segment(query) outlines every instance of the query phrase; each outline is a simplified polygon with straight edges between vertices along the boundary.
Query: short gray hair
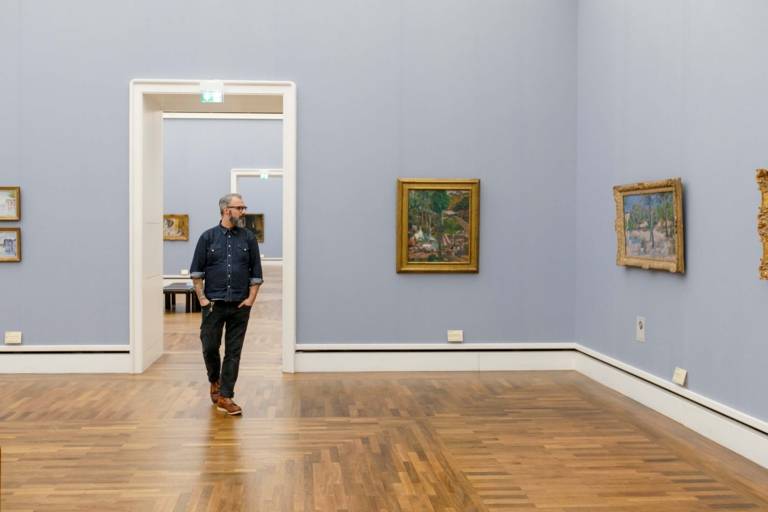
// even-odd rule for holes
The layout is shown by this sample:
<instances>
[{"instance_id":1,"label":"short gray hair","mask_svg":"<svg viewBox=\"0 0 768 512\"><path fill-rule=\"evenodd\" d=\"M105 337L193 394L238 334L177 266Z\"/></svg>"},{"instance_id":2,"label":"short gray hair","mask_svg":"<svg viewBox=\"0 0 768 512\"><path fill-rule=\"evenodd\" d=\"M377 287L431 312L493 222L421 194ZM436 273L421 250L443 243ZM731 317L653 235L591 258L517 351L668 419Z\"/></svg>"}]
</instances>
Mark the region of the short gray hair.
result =
<instances>
[{"instance_id":1,"label":"short gray hair","mask_svg":"<svg viewBox=\"0 0 768 512\"><path fill-rule=\"evenodd\" d=\"M232 199L236 197L242 200L242 195L235 193L230 193L220 198L219 205L220 213L223 214L225 208L228 207Z\"/></svg>"}]
</instances>

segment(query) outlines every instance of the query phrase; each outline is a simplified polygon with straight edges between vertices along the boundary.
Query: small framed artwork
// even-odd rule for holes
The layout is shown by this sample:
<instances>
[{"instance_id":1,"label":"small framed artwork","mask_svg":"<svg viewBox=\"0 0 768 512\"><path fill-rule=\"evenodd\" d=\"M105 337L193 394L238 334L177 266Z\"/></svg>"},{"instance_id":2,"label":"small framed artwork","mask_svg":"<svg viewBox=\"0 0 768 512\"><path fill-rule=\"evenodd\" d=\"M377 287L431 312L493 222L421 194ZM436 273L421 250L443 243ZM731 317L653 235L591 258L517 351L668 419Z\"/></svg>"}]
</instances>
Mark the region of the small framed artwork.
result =
<instances>
[{"instance_id":1,"label":"small framed artwork","mask_svg":"<svg viewBox=\"0 0 768 512\"><path fill-rule=\"evenodd\" d=\"M0 186L0 221L19 221L21 216L21 198L20 187L6 187Z\"/></svg>"},{"instance_id":2,"label":"small framed artwork","mask_svg":"<svg viewBox=\"0 0 768 512\"><path fill-rule=\"evenodd\" d=\"M413 272L478 273L479 240L480 179L445 179L399 178L397 184L397 242L396 269L398 273Z\"/></svg>"},{"instance_id":3,"label":"small framed artwork","mask_svg":"<svg viewBox=\"0 0 768 512\"><path fill-rule=\"evenodd\" d=\"M659 181L638 183L613 187L616 206L615 226L617 235L617 265L669 271L676 273L684 273L684 233L682 183L680 177Z\"/></svg>"},{"instance_id":4,"label":"small framed artwork","mask_svg":"<svg viewBox=\"0 0 768 512\"><path fill-rule=\"evenodd\" d=\"M187 241L189 238L189 218L188 214L164 214L163 233L163 239L166 241Z\"/></svg>"},{"instance_id":5,"label":"small framed artwork","mask_svg":"<svg viewBox=\"0 0 768 512\"><path fill-rule=\"evenodd\" d=\"M252 214L245 214L245 227L255 235L259 243L264 243L264 213L254 213Z\"/></svg>"},{"instance_id":6,"label":"small framed artwork","mask_svg":"<svg viewBox=\"0 0 768 512\"><path fill-rule=\"evenodd\" d=\"M768 280L768 169L758 169L756 178L761 195L761 204L758 215L758 233L762 243L763 253L759 270L760 279Z\"/></svg>"},{"instance_id":7,"label":"small framed artwork","mask_svg":"<svg viewBox=\"0 0 768 512\"><path fill-rule=\"evenodd\" d=\"M21 262L21 232L20 228L0 228L0 262Z\"/></svg>"}]
</instances>

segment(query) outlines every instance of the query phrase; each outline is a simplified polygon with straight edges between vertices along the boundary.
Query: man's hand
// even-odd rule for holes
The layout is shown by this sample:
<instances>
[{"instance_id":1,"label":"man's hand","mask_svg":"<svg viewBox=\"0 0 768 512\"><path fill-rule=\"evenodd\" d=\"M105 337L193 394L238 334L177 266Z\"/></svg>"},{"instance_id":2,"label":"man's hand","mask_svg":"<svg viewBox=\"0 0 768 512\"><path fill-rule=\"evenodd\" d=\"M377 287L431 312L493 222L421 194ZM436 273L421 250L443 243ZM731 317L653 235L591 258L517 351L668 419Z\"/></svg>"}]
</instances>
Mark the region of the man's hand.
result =
<instances>
[{"instance_id":1,"label":"man's hand","mask_svg":"<svg viewBox=\"0 0 768 512\"><path fill-rule=\"evenodd\" d=\"M201 297L203 298L198 298L200 303L201 307L205 307L209 305L210 304L210 300L209 300L205 297Z\"/></svg>"},{"instance_id":2,"label":"man's hand","mask_svg":"<svg viewBox=\"0 0 768 512\"><path fill-rule=\"evenodd\" d=\"M249 293L248 297L239 304L238 308L247 307L251 307L254 303L256 299L260 286L261 285L251 285L249 289Z\"/></svg>"},{"instance_id":3,"label":"man's hand","mask_svg":"<svg viewBox=\"0 0 768 512\"><path fill-rule=\"evenodd\" d=\"M255 296L252 300L249 296L239 304L238 308L247 307L252 307L252 306L255 301Z\"/></svg>"}]
</instances>

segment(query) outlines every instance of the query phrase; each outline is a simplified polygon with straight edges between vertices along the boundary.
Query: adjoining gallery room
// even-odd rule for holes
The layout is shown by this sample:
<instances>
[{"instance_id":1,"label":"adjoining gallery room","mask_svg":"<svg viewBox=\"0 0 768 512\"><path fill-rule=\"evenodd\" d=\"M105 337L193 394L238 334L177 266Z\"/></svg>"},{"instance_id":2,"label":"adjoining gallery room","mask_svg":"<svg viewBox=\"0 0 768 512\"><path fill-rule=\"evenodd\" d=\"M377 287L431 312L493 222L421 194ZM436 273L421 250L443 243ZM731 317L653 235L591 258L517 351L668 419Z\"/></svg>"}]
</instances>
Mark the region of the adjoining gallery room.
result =
<instances>
[{"instance_id":1,"label":"adjoining gallery room","mask_svg":"<svg viewBox=\"0 0 768 512\"><path fill-rule=\"evenodd\" d=\"M596 512L768 511L768 131L767 2L756 0L525 0L382 2L239 1L223 3L0 0L0 241L0 511Z\"/></svg>"}]
</instances>

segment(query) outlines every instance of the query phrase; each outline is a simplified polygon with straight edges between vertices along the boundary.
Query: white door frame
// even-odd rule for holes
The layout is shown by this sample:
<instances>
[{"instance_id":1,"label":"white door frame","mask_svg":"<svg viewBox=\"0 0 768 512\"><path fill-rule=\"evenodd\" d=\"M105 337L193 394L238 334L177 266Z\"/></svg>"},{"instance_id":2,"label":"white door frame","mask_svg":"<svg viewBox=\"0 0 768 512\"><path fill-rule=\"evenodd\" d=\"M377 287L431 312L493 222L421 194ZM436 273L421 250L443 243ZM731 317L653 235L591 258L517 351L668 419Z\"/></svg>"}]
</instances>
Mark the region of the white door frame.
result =
<instances>
[{"instance_id":1,"label":"white door frame","mask_svg":"<svg viewBox=\"0 0 768 512\"><path fill-rule=\"evenodd\" d=\"M130 84L129 129L129 231L130 349L133 373L141 373L163 354L162 259L162 164L162 105L164 97L183 95L200 96L200 80L172 80L134 79ZM281 95L283 102L283 177L283 298L282 324L282 366L284 372L293 372L296 340L296 89L294 82L224 81L224 97L263 95Z\"/></svg>"},{"instance_id":2,"label":"white door frame","mask_svg":"<svg viewBox=\"0 0 768 512\"><path fill-rule=\"evenodd\" d=\"M262 169L252 168L235 168L230 171L230 193L239 193L238 186L238 179L242 177L246 177L262 179L267 178L275 178L282 179L284 175L282 168L266 168ZM283 258L281 257L262 257L262 263L271 262L282 264Z\"/></svg>"}]
</instances>

